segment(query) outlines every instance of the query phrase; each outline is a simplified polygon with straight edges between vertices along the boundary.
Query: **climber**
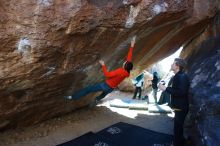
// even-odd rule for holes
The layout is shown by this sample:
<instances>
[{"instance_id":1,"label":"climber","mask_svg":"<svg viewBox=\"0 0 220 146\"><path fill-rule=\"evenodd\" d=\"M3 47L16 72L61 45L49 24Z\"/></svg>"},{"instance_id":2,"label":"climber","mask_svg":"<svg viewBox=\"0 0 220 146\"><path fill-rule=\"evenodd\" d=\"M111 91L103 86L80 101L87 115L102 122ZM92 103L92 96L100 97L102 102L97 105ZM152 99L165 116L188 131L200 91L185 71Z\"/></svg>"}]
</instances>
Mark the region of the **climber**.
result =
<instances>
[{"instance_id":1,"label":"climber","mask_svg":"<svg viewBox=\"0 0 220 146\"><path fill-rule=\"evenodd\" d=\"M88 94L93 92L102 91L102 93L94 99L96 100L91 103L91 106L94 106L102 99L108 94L112 92L125 78L129 77L131 71L133 67L132 59L132 55L134 44L135 46L135 41L136 37L133 37L131 41L131 43L129 51L127 56L127 60L123 63L123 67L117 69L109 72L103 60L99 60L100 65L102 66L102 70L106 78L106 81L90 86L84 88L75 93L71 96L65 96L66 99L72 99L76 100Z\"/></svg>"}]
</instances>

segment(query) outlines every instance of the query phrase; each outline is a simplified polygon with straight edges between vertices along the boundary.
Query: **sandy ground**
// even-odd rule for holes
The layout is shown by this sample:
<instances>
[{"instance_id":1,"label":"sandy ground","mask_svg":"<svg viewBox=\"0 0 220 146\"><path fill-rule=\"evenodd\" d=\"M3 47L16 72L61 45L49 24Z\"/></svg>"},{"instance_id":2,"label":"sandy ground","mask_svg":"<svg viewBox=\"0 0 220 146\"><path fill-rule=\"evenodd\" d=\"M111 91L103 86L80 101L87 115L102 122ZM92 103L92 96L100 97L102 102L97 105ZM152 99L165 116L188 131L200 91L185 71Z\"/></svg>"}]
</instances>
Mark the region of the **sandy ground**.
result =
<instances>
[{"instance_id":1,"label":"sandy ground","mask_svg":"<svg viewBox=\"0 0 220 146\"><path fill-rule=\"evenodd\" d=\"M173 122L172 120L173 114L152 114L145 110L131 110L122 108L118 108L110 107L109 104L111 100L118 99L131 99L132 95L131 93L124 93L116 91L104 98L102 103L97 106L93 108L86 108L80 109L62 117L56 118L31 127L13 130L10 130L0 134L0 146L53 146L68 141L86 133L90 131L96 132L101 130L109 126L118 122L124 122L136 125L152 130L168 134L172 134L172 130ZM140 102L145 102L144 100Z\"/></svg>"}]
</instances>

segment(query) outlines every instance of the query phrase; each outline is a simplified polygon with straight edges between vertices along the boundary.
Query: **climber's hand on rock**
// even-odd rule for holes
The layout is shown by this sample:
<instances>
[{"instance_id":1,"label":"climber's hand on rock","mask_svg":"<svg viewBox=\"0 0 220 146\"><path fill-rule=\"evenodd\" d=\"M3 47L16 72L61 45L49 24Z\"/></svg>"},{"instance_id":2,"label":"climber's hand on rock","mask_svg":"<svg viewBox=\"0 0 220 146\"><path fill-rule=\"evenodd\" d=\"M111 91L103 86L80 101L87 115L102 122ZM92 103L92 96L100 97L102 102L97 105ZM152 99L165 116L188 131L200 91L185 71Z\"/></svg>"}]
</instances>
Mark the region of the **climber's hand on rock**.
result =
<instances>
[{"instance_id":1,"label":"climber's hand on rock","mask_svg":"<svg viewBox=\"0 0 220 146\"><path fill-rule=\"evenodd\" d=\"M105 64L103 60L99 60L100 65L103 65L101 66L105 65Z\"/></svg>"}]
</instances>

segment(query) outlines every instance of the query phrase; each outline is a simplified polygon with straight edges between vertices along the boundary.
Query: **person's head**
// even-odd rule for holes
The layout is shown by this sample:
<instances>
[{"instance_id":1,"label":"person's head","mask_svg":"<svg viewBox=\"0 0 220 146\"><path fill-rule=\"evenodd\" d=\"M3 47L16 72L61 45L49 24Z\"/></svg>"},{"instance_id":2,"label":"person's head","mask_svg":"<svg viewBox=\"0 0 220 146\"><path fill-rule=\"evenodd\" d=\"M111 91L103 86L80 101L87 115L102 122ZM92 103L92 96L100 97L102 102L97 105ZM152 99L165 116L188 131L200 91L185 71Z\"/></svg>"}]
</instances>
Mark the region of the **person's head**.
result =
<instances>
[{"instance_id":1,"label":"person's head","mask_svg":"<svg viewBox=\"0 0 220 146\"><path fill-rule=\"evenodd\" d=\"M157 71L153 72L153 75L157 76L157 72L155 72Z\"/></svg>"},{"instance_id":2,"label":"person's head","mask_svg":"<svg viewBox=\"0 0 220 146\"><path fill-rule=\"evenodd\" d=\"M172 65L171 66L171 70L175 72L173 73L177 73L179 71L184 71L186 66L186 64L185 60L184 60L180 58L175 58L175 59Z\"/></svg>"},{"instance_id":3,"label":"person's head","mask_svg":"<svg viewBox=\"0 0 220 146\"><path fill-rule=\"evenodd\" d=\"M130 72L133 68L133 63L128 61L126 61L123 63L123 67L127 72L131 73Z\"/></svg>"}]
</instances>

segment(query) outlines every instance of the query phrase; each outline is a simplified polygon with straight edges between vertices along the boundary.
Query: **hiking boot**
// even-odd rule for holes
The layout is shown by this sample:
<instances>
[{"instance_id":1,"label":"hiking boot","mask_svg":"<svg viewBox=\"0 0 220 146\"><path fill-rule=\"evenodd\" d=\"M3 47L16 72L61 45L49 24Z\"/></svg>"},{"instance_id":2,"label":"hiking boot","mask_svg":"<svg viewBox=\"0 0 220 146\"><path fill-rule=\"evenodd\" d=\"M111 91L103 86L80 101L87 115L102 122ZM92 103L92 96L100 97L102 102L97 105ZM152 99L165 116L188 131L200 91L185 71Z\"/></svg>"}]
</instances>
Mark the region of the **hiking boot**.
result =
<instances>
[{"instance_id":1,"label":"hiking boot","mask_svg":"<svg viewBox=\"0 0 220 146\"><path fill-rule=\"evenodd\" d=\"M72 96L64 96L65 99L71 100L72 98Z\"/></svg>"}]
</instances>

